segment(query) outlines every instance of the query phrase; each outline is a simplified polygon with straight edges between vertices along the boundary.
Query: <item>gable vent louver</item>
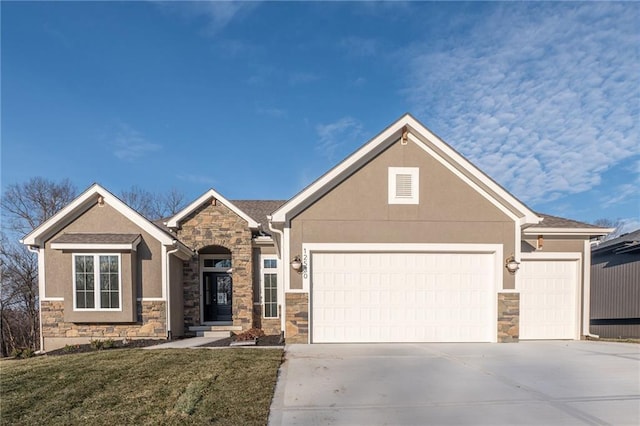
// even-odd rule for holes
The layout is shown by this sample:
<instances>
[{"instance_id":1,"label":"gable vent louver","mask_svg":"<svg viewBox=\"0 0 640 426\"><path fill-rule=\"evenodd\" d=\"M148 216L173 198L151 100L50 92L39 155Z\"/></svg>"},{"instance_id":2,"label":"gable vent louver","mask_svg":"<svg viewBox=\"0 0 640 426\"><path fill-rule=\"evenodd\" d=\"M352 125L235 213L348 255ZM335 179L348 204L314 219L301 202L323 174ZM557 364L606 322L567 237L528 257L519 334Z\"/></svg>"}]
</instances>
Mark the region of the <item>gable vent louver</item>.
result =
<instances>
[{"instance_id":1,"label":"gable vent louver","mask_svg":"<svg viewBox=\"0 0 640 426\"><path fill-rule=\"evenodd\" d=\"M397 174L396 177L396 195L395 193L396 198L406 198L408 199L413 197L412 186L413 182L412 181L412 174Z\"/></svg>"}]
</instances>

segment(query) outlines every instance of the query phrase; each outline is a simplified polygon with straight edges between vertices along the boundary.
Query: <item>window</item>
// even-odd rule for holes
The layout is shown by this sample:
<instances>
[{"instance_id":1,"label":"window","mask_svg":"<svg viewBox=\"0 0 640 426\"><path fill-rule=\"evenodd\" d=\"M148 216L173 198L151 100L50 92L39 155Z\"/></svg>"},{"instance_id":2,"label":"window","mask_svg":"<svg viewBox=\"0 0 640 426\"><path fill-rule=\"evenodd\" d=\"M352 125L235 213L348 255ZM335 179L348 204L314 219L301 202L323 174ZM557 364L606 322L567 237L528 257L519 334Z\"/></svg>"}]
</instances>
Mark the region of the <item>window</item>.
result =
<instances>
[{"instance_id":1,"label":"window","mask_svg":"<svg viewBox=\"0 0 640 426\"><path fill-rule=\"evenodd\" d=\"M273 258L263 258L263 268L262 276L263 286L262 290L263 294L263 316L266 318L278 318L278 298L277 293L278 291L277 286L278 282L277 259Z\"/></svg>"},{"instance_id":2,"label":"window","mask_svg":"<svg viewBox=\"0 0 640 426\"><path fill-rule=\"evenodd\" d=\"M389 167L388 184L388 200L389 204L419 204L419 168L415 167Z\"/></svg>"},{"instance_id":3,"label":"window","mask_svg":"<svg viewBox=\"0 0 640 426\"><path fill-rule=\"evenodd\" d=\"M208 268L231 268L231 259L229 258L206 258L204 259L203 260L203 267Z\"/></svg>"},{"instance_id":4,"label":"window","mask_svg":"<svg viewBox=\"0 0 640 426\"><path fill-rule=\"evenodd\" d=\"M109 255L91 254L89 255L74 255L74 308L78 310L111 310L120 309L121 303L120 255Z\"/></svg>"}]
</instances>

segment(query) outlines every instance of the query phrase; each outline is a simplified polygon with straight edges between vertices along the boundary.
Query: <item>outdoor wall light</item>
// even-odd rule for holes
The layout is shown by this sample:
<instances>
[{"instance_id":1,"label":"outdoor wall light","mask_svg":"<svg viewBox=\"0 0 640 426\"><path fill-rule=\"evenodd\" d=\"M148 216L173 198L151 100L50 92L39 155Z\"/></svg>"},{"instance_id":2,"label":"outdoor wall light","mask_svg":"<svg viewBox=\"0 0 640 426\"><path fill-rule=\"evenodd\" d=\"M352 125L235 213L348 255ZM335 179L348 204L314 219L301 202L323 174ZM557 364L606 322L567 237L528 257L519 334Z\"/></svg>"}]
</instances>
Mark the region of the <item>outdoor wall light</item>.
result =
<instances>
[{"instance_id":1,"label":"outdoor wall light","mask_svg":"<svg viewBox=\"0 0 640 426\"><path fill-rule=\"evenodd\" d=\"M302 267L302 263L299 255L296 255L290 263L291 266L294 271L299 272L301 271Z\"/></svg>"},{"instance_id":2,"label":"outdoor wall light","mask_svg":"<svg viewBox=\"0 0 640 426\"><path fill-rule=\"evenodd\" d=\"M517 262L513 254L505 260L505 265L506 269L512 274L515 274L516 272L519 268L520 262Z\"/></svg>"}]
</instances>

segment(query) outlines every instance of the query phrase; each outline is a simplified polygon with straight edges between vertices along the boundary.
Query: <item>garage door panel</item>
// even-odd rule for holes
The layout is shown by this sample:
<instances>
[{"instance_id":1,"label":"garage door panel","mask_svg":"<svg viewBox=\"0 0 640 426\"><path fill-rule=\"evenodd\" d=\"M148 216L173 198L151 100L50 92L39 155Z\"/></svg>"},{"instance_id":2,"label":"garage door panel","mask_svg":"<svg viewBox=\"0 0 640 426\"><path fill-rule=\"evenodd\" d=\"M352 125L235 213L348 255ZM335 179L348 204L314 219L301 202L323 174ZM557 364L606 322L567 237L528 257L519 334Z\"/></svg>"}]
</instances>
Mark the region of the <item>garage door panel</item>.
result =
<instances>
[{"instance_id":1,"label":"garage door panel","mask_svg":"<svg viewBox=\"0 0 640 426\"><path fill-rule=\"evenodd\" d=\"M494 258L492 254L446 253L313 253L312 258L312 338L314 342L387 342L420 341L492 341L495 327L494 298ZM348 279L344 279L346 270L350 271Z\"/></svg>"},{"instance_id":2,"label":"garage door panel","mask_svg":"<svg viewBox=\"0 0 640 426\"><path fill-rule=\"evenodd\" d=\"M523 260L519 273L520 309L520 339L576 339L578 267L578 260Z\"/></svg>"}]
</instances>

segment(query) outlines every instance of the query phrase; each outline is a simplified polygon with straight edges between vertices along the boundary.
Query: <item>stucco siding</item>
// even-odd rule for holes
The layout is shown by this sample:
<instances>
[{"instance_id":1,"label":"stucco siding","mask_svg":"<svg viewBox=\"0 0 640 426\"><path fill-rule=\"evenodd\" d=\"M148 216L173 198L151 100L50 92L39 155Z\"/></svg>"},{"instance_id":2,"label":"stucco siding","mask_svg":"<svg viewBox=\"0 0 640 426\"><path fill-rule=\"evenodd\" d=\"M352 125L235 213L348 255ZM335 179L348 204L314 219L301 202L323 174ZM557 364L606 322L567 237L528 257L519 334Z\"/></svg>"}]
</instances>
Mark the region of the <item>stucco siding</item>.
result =
<instances>
[{"instance_id":1,"label":"stucco siding","mask_svg":"<svg viewBox=\"0 0 640 426\"><path fill-rule=\"evenodd\" d=\"M522 253L539 252L560 252L571 253L579 252L584 254L585 247L584 242L589 239L589 237L583 236L567 237L551 236L543 235L542 243L542 247L538 248L538 236L524 236L522 240Z\"/></svg>"},{"instance_id":2,"label":"stucco siding","mask_svg":"<svg viewBox=\"0 0 640 426\"><path fill-rule=\"evenodd\" d=\"M404 146L397 142L291 220L291 256L302 253L302 243L471 243L502 244L504 253L514 253L515 227L513 220L452 172L413 143ZM388 200L388 167L419 167L419 205L389 205ZM290 289L302 289L301 276L292 273ZM504 272L504 288L514 288L514 277Z\"/></svg>"},{"instance_id":3,"label":"stucco siding","mask_svg":"<svg viewBox=\"0 0 640 426\"><path fill-rule=\"evenodd\" d=\"M45 243L45 266L46 272L45 297L65 297L65 291L72 287L72 251L51 250L51 241L63 233L136 233L142 235L142 240L137 248L136 257L137 263L131 271L135 270L138 281L136 291L137 297L150 298L157 298L162 297L161 262L161 243L155 239L109 205L100 206L96 204Z\"/></svg>"}]
</instances>

